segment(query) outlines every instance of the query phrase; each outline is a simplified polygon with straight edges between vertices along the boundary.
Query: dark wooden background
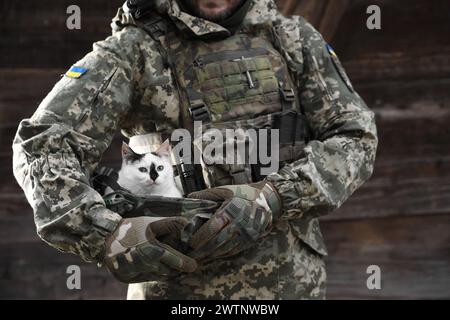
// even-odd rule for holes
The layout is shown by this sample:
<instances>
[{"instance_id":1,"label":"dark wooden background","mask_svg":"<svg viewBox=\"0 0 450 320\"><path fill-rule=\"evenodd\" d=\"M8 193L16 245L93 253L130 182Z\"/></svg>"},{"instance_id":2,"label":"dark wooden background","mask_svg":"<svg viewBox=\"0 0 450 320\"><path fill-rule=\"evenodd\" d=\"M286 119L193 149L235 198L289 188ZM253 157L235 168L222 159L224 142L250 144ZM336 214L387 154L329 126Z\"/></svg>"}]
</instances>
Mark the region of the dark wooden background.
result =
<instances>
[{"instance_id":1,"label":"dark wooden background","mask_svg":"<svg viewBox=\"0 0 450 320\"><path fill-rule=\"evenodd\" d=\"M329 278L328 297L333 299L424 298L450 298L450 35L450 0L285 0L279 2L285 13L303 13L322 32L340 56L355 86L377 115L380 143L374 176L338 211L323 219L322 228L331 255L327 258ZM122 1L52 0L26 1L0 0L0 178L0 298L86 299L125 298L126 287L95 266L82 263L76 256L60 253L40 241L36 235L31 210L13 177L11 166L11 143L19 121L31 114L64 71L91 49L92 41L101 40L110 33L109 21ZM82 9L82 30L70 31L65 28L66 9L69 4L78 4ZM382 10L382 30L370 31L365 27L366 9L369 4L378 4ZM66 267L72 264L80 264L82 272L82 290L69 291L66 287ZM366 268L371 264L379 265L382 272L382 290L370 291L366 288ZM117 142L103 158L106 163L117 164L119 149Z\"/></svg>"}]
</instances>

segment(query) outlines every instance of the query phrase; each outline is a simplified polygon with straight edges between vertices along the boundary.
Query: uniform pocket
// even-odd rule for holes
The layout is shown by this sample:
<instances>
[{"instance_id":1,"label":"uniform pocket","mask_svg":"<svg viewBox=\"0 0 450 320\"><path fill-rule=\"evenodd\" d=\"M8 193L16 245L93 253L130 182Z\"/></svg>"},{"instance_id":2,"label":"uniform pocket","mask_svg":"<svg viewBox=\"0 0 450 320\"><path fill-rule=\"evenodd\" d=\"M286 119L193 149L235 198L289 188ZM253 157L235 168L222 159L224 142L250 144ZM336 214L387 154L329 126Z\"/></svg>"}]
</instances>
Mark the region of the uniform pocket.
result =
<instances>
[{"instance_id":1,"label":"uniform pocket","mask_svg":"<svg viewBox=\"0 0 450 320\"><path fill-rule=\"evenodd\" d=\"M84 109L83 113L81 114L77 123L74 127L75 130L79 129L86 121L86 120L92 116L97 119L99 116L94 107L98 101L101 97L102 93L108 88L112 80L118 69L118 67L116 67L111 70L96 89L88 101L88 107Z\"/></svg>"},{"instance_id":2,"label":"uniform pocket","mask_svg":"<svg viewBox=\"0 0 450 320\"><path fill-rule=\"evenodd\" d=\"M331 103L333 100L333 95L326 82L320 69L319 65L315 56L312 56L312 58L314 66L314 73L316 80L317 85L319 86L320 90L327 101Z\"/></svg>"}]
</instances>

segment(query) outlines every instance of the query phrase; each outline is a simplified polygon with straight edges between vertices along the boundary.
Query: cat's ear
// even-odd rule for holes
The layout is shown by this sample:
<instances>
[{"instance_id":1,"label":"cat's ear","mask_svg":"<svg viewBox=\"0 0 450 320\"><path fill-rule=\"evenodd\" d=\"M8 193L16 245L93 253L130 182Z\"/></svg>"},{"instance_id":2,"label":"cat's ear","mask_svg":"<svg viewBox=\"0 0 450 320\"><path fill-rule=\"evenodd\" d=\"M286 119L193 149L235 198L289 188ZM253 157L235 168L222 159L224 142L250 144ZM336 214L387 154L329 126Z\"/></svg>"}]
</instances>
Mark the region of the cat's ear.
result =
<instances>
[{"instance_id":1,"label":"cat's ear","mask_svg":"<svg viewBox=\"0 0 450 320\"><path fill-rule=\"evenodd\" d=\"M126 158L130 153L134 153L133 152L126 142L124 142L123 141L121 150L122 158Z\"/></svg>"},{"instance_id":2,"label":"cat's ear","mask_svg":"<svg viewBox=\"0 0 450 320\"><path fill-rule=\"evenodd\" d=\"M122 156L123 159L130 162L133 162L142 158L144 156L142 155L136 154L129 146L127 143L124 142L123 141L121 150Z\"/></svg>"},{"instance_id":3,"label":"cat's ear","mask_svg":"<svg viewBox=\"0 0 450 320\"><path fill-rule=\"evenodd\" d=\"M161 157L170 157L171 149L170 141L168 139L167 140L166 139L154 153Z\"/></svg>"}]
</instances>

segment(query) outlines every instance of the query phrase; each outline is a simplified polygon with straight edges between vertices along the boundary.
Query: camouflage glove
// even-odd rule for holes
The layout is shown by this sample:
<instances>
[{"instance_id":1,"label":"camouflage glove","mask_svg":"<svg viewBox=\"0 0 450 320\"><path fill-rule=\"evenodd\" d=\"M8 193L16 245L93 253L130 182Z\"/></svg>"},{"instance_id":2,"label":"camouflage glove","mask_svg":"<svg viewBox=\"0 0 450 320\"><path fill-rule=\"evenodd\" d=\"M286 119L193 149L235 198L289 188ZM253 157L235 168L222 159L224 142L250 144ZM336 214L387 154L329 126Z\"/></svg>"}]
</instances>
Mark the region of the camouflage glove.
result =
<instances>
[{"instance_id":1,"label":"camouflage glove","mask_svg":"<svg viewBox=\"0 0 450 320\"><path fill-rule=\"evenodd\" d=\"M104 261L111 273L120 281L127 283L143 282L153 280L176 273L183 272L194 272L198 265L195 260L183 254L167 244L160 241L159 238L169 235L173 236L177 234L180 239L181 231L189 221L183 217L170 217L166 218L148 217L143 216L134 218L124 219L115 231L108 239L106 243L106 250Z\"/></svg>"},{"instance_id":2,"label":"camouflage glove","mask_svg":"<svg viewBox=\"0 0 450 320\"><path fill-rule=\"evenodd\" d=\"M210 200L222 203L221 207L217 210L213 216L192 235L189 241L189 245L192 251L189 255L199 260L207 260L227 257L235 255L252 246L258 240L269 233L275 220L279 218L282 206L280 198L276 190L270 182L263 181L258 183L247 185L226 186L204 190L190 194L190 198Z\"/></svg>"}]
</instances>

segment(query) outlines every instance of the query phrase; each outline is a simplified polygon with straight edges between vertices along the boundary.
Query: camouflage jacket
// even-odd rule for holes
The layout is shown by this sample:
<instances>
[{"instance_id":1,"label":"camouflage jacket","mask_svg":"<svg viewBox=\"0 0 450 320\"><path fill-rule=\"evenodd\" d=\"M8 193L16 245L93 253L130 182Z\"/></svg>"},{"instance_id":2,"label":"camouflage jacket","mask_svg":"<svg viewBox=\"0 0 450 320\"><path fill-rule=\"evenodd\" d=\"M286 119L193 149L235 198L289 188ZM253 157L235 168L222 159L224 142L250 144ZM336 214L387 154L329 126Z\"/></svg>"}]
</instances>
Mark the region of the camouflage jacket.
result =
<instances>
[{"instance_id":1,"label":"camouflage jacket","mask_svg":"<svg viewBox=\"0 0 450 320\"><path fill-rule=\"evenodd\" d=\"M121 219L120 215L107 209L101 196L89 184L90 177L119 127L127 136L174 129L179 125L178 96L170 70L164 64L156 43L145 31L135 26L132 18L120 9L113 23L115 32L105 40L95 43L93 51L75 64L83 68L81 74L63 77L43 101L31 118L21 122L13 144L14 156L14 173L34 211L38 234L42 239L60 250L77 254L87 261L100 260L104 250L105 238L111 234ZM286 50L283 55L295 78L300 100L313 134L313 139L307 144L301 157L267 178L274 183L283 199L285 223L291 223L294 233L319 253L326 254L317 218L336 209L360 186L371 176L377 145L376 127L373 114L352 87L333 51L329 49L320 34L300 16L282 17L272 0L254 0L241 26L255 27L276 23L281 26L283 46ZM157 0L157 9L168 14L180 30L186 29L198 36L230 33L224 27L183 13L174 0Z\"/></svg>"}]
</instances>

